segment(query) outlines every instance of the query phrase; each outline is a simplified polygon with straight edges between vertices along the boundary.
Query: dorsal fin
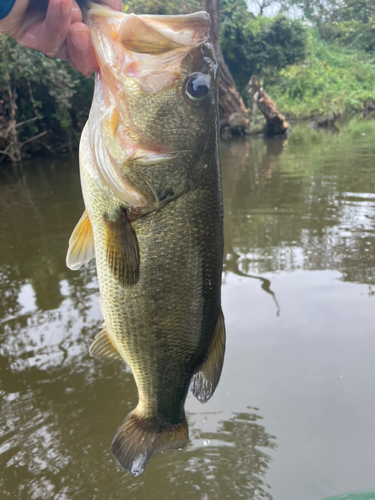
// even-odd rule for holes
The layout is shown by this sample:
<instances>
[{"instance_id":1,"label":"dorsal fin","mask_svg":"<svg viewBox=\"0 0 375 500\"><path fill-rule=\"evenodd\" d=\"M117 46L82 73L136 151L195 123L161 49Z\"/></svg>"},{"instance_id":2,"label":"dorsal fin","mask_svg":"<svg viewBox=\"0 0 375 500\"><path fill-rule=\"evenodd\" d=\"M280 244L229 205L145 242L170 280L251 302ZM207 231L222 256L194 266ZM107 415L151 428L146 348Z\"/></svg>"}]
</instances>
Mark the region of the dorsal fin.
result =
<instances>
[{"instance_id":1,"label":"dorsal fin","mask_svg":"<svg viewBox=\"0 0 375 500\"><path fill-rule=\"evenodd\" d=\"M103 328L96 336L94 341L90 347L90 354L92 357L110 359L117 359L121 360L123 359L117 349L113 344L108 334L105 324L103 324Z\"/></svg>"},{"instance_id":2,"label":"dorsal fin","mask_svg":"<svg viewBox=\"0 0 375 500\"><path fill-rule=\"evenodd\" d=\"M224 359L225 347L225 330L224 317L222 311L221 311L216 325L214 335L205 360L199 369L199 370L193 377L191 385L191 391L198 400L203 403L207 402L213 394L216 388L220 378Z\"/></svg>"},{"instance_id":3,"label":"dorsal fin","mask_svg":"<svg viewBox=\"0 0 375 500\"><path fill-rule=\"evenodd\" d=\"M107 261L115 277L124 285L134 285L138 281L139 273L139 252L138 241L126 214L126 210L122 210L115 221L111 220L105 215L105 223L106 225L105 240Z\"/></svg>"},{"instance_id":4,"label":"dorsal fin","mask_svg":"<svg viewBox=\"0 0 375 500\"><path fill-rule=\"evenodd\" d=\"M69 246L66 259L66 266L72 270L77 270L84 264L88 263L91 259L95 257L95 250L92 226L86 210L85 210L82 216L73 231L69 241Z\"/></svg>"}]
</instances>

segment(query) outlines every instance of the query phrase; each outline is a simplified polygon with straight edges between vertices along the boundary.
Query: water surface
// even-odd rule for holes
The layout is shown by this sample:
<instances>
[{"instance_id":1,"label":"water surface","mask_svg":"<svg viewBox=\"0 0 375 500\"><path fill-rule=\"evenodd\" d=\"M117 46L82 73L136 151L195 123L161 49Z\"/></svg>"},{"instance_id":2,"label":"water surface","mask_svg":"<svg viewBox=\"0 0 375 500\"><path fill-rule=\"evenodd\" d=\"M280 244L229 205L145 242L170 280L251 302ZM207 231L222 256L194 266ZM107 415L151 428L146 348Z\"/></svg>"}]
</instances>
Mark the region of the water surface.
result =
<instances>
[{"instance_id":1,"label":"water surface","mask_svg":"<svg viewBox=\"0 0 375 500\"><path fill-rule=\"evenodd\" d=\"M232 499L315 500L342 492L375 488L375 122L354 118L328 134L308 129L305 124L296 125L288 139L241 140L222 144L223 184L225 203L225 259L223 275L223 305L227 328L227 349L222 379L214 397L203 406L190 395L186 404L191 440L184 450L165 453L152 460L144 474L135 479L122 471L110 454L110 442L119 423L138 401L133 376L119 363L91 359L87 351L102 322L94 262L75 273L65 267L67 241L83 210L76 157L29 162L17 167L0 167L0 468L0 499L44 500L103 499Z\"/></svg>"}]
</instances>

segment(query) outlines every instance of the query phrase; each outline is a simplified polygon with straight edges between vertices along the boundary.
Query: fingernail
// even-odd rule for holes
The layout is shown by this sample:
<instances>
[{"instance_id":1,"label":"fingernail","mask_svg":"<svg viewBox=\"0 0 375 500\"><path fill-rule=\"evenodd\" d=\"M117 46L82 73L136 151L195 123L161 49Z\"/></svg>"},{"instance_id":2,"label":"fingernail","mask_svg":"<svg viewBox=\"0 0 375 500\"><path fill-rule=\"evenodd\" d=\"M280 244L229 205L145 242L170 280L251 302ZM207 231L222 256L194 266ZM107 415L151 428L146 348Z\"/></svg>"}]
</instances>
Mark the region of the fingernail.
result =
<instances>
[{"instance_id":1,"label":"fingernail","mask_svg":"<svg viewBox=\"0 0 375 500\"><path fill-rule=\"evenodd\" d=\"M60 5L60 9L61 15L66 16L70 13L72 5L72 0L62 0Z\"/></svg>"},{"instance_id":2,"label":"fingernail","mask_svg":"<svg viewBox=\"0 0 375 500\"><path fill-rule=\"evenodd\" d=\"M71 37L71 41L75 49L80 52L87 52L88 50L90 45L90 41L88 33L85 31L77 31L72 33Z\"/></svg>"}]
</instances>

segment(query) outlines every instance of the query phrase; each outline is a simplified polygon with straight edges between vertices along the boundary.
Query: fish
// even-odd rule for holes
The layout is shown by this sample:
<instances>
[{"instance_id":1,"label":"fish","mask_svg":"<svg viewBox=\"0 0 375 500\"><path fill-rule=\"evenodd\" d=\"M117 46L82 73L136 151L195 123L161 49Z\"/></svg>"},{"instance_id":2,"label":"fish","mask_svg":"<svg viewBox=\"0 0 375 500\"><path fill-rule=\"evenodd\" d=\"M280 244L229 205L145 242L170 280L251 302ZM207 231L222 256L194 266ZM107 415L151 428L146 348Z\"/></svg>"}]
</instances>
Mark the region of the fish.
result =
<instances>
[{"instance_id":1,"label":"fish","mask_svg":"<svg viewBox=\"0 0 375 500\"><path fill-rule=\"evenodd\" d=\"M209 41L210 19L206 12L172 16L125 14L91 3L86 14L99 67L96 73L94 95L91 110L80 140L80 173L85 209L69 240L67 266L74 271L95 257L104 325L90 347L90 356L125 362L132 371L138 391L139 402L118 428L112 442L112 453L122 467L134 476L141 474L153 456L170 449L182 449L188 442L188 425L184 408L189 389L200 402L205 403L213 395L221 375L225 349L225 325L221 305L221 280L223 260L223 217L218 130L218 65Z\"/></svg>"}]
</instances>

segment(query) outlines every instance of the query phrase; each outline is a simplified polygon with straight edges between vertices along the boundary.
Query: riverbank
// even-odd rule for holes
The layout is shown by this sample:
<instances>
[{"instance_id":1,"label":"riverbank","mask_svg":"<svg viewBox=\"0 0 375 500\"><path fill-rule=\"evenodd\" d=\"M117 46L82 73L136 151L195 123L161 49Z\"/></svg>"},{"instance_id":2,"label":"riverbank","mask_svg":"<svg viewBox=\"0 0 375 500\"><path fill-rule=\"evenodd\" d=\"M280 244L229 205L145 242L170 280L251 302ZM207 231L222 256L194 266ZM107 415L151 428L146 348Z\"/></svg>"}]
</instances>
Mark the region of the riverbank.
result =
<instances>
[{"instance_id":1,"label":"riverbank","mask_svg":"<svg viewBox=\"0 0 375 500\"><path fill-rule=\"evenodd\" d=\"M331 117L329 121L347 113L371 110L375 109L375 60L373 53L342 46L338 43L329 43L319 38L316 32L310 30L307 35L306 57L303 62L283 68L277 73L271 76L268 83L264 80L264 88L275 102L280 112L284 114L288 119L316 119L323 116Z\"/></svg>"}]
</instances>

